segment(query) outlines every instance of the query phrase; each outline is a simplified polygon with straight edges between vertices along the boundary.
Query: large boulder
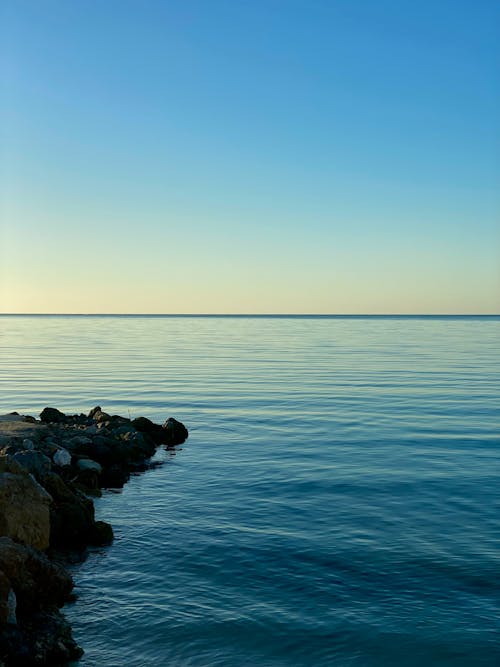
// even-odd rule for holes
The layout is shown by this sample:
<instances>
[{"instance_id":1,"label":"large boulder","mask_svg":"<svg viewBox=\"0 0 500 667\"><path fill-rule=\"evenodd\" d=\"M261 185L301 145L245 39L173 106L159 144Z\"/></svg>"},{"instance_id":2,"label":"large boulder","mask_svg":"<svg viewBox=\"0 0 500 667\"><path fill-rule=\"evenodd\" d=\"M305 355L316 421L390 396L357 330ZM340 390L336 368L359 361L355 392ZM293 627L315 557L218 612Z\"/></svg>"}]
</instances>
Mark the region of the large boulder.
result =
<instances>
[{"instance_id":1,"label":"large boulder","mask_svg":"<svg viewBox=\"0 0 500 667\"><path fill-rule=\"evenodd\" d=\"M41 412L40 417L41 421L45 423L64 423L67 419L66 415L57 409L51 407L47 407Z\"/></svg>"},{"instance_id":2,"label":"large boulder","mask_svg":"<svg viewBox=\"0 0 500 667\"><path fill-rule=\"evenodd\" d=\"M18 462L25 470L33 475L37 481L43 484L44 477L51 471L51 462L49 458L39 451L27 450L19 451L11 456L12 458Z\"/></svg>"},{"instance_id":3,"label":"large boulder","mask_svg":"<svg viewBox=\"0 0 500 667\"><path fill-rule=\"evenodd\" d=\"M52 498L42 486L15 461L7 457L0 457L0 536L6 536L41 550L45 550L49 546L50 528L50 506Z\"/></svg>"},{"instance_id":4,"label":"large boulder","mask_svg":"<svg viewBox=\"0 0 500 667\"><path fill-rule=\"evenodd\" d=\"M60 607L69 599L73 584L70 574L62 567L52 562L43 554L29 547L16 543L8 537L0 537L0 570L10 585L15 594L16 600L16 614L17 618L30 614L47 605L53 605Z\"/></svg>"},{"instance_id":5,"label":"large boulder","mask_svg":"<svg viewBox=\"0 0 500 667\"><path fill-rule=\"evenodd\" d=\"M58 609L69 600L73 586L72 578L66 570L47 559L45 555L33 549L13 542L10 538L1 537L0 545L0 664L39 667L67 664L69 660L76 660L82 655L82 651L72 638L70 626Z\"/></svg>"},{"instance_id":6,"label":"large boulder","mask_svg":"<svg viewBox=\"0 0 500 667\"><path fill-rule=\"evenodd\" d=\"M50 512L50 547L82 547L86 545L94 526L94 507L91 499L69 486L58 474L51 472L45 478L45 487L54 500Z\"/></svg>"}]
</instances>

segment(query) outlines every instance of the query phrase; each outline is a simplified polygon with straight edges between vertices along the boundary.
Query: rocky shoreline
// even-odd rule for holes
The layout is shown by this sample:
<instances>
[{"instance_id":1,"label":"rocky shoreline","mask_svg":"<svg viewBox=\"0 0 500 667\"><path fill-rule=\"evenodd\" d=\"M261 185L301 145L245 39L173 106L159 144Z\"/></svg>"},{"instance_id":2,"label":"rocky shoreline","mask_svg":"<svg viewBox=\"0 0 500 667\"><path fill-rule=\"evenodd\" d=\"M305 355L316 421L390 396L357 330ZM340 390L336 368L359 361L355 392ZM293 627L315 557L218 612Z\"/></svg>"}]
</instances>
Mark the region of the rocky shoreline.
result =
<instances>
[{"instance_id":1,"label":"rocky shoreline","mask_svg":"<svg viewBox=\"0 0 500 667\"><path fill-rule=\"evenodd\" d=\"M121 488L133 472L143 471L152 465L151 458L159 447L174 448L186 440L188 432L184 425L171 417L162 426L142 417L133 420L105 413L98 405L87 414L67 415L54 408L45 408L38 419L13 413L0 417L0 667L22 666L33 667L64 665L79 658L84 652L73 639L70 627L60 610L72 597L73 581L65 566L69 558L84 557L86 547L110 544L113 539L112 527L108 523L95 520L92 497L100 495L102 488Z\"/></svg>"}]
</instances>

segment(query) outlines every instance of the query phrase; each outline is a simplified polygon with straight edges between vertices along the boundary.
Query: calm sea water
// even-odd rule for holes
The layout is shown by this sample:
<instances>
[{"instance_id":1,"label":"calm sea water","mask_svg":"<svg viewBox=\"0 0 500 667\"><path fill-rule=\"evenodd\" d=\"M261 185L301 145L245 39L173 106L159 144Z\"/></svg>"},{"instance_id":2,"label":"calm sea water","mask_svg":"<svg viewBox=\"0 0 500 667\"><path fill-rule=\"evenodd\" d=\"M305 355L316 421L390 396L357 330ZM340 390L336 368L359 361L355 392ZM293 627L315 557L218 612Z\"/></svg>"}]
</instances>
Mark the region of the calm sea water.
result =
<instances>
[{"instance_id":1,"label":"calm sea water","mask_svg":"<svg viewBox=\"0 0 500 667\"><path fill-rule=\"evenodd\" d=\"M95 550L74 572L79 599L66 609L76 637L87 651L77 667L290 667L491 666L500 664L500 318L281 318L89 317L0 317L0 412L16 410L37 415L46 404L78 413L99 404L107 411L159 420L173 415L188 426L191 436L175 457L161 453L165 465L132 479L122 493L108 493L96 502L97 515L114 524L116 539L111 548Z\"/></svg>"}]
</instances>

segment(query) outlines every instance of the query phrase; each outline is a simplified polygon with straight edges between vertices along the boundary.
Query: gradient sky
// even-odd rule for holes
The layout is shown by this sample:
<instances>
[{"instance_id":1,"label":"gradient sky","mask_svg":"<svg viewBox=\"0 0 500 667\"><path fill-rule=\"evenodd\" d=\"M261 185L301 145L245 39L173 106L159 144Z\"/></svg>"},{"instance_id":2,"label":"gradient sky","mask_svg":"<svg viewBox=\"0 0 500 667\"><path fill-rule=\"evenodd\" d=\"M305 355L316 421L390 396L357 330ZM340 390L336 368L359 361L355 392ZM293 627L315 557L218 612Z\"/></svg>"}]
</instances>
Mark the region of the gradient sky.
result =
<instances>
[{"instance_id":1,"label":"gradient sky","mask_svg":"<svg viewBox=\"0 0 500 667\"><path fill-rule=\"evenodd\" d=\"M0 312L275 313L500 313L499 43L500 5L497 1L473 0L196 0L3 0L0 19L2 97L0 101L1 157Z\"/></svg>"}]
</instances>

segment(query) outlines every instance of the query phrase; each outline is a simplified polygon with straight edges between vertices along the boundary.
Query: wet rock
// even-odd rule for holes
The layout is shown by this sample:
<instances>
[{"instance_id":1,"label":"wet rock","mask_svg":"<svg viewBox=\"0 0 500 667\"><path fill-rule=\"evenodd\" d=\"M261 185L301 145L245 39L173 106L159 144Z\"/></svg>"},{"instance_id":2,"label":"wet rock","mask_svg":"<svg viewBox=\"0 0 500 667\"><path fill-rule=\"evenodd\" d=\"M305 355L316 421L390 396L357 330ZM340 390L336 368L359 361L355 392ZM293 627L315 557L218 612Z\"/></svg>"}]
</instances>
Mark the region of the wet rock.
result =
<instances>
[{"instance_id":1,"label":"wet rock","mask_svg":"<svg viewBox=\"0 0 500 667\"><path fill-rule=\"evenodd\" d=\"M24 622L22 626L6 625L0 635L0 654L3 658L5 667L54 667L68 664L68 662L77 660L83 655L83 650L77 645L72 636L70 626L59 610L55 609L50 609L38 612Z\"/></svg>"},{"instance_id":2,"label":"wet rock","mask_svg":"<svg viewBox=\"0 0 500 667\"><path fill-rule=\"evenodd\" d=\"M66 415L57 409L55 408L47 407L41 412L40 417L41 421L45 423L65 423L67 418Z\"/></svg>"},{"instance_id":3,"label":"wet rock","mask_svg":"<svg viewBox=\"0 0 500 667\"><path fill-rule=\"evenodd\" d=\"M113 541L114 537L112 526L108 523L103 521L96 521L89 537L90 544L97 546L101 546L109 544Z\"/></svg>"},{"instance_id":4,"label":"wet rock","mask_svg":"<svg viewBox=\"0 0 500 667\"><path fill-rule=\"evenodd\" d=\"M144 417L140 417L132 420L131 425L138 431L142 433L147 434L156 444L161 444L162 440L161 440L163 432L161 426Z\"/></svg>"},{"instance_id":5,"label":"wet rock","mask_svg":"<svg viewBox=\"0 0 500 667\"><path fill-rule=\"evenodd\" d=\"M182 444L188 437L188 430L182 423L174 418L170 417L165 422L162 427L164 432L162 442L168 445L175 445Z\"/></svg>"},{"instance_id":6,"label":"wet rock","mask_svg":"<svg viewBox=\"0 0 500 667\"><path fill-rule=\"evenodd\" d=\"M42 486L15 461L6 464L4 460L0 465L0 468L15 470L17 465L22 472L0 472L0 535L9 537L44 551L49 546L50 526L50 506L52 498ZM0 457L5 459L10 457Z\"/></svg>"},{"instance_id":7,"label":"wet rock","mask_svg":"<svg viewBox=\"0 0 500 667\"><path fill-rule=\"evenodd\" d=\"M43 554L30 547L18 544L8 537L0 537L0 570L6 577L16 596L16 614L18 619L35 611L48 604L60 607L69 599L73 584L70 574L60 566L52 562Z\"/></svg>"},{"instance_id":8,"label":"wet rock","mask_svg":"<svg viewBox=\"0 0 500 667\"><path fill-rule=\"evenodd\" d=\"M103 488L122 488L130 477L130 473L117 464L114 464L103 470L100 479L101 484Z\"/></svg>"}]
</instances>

